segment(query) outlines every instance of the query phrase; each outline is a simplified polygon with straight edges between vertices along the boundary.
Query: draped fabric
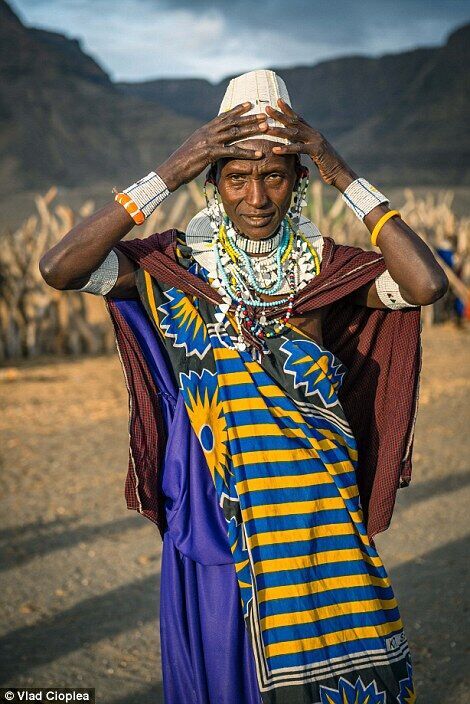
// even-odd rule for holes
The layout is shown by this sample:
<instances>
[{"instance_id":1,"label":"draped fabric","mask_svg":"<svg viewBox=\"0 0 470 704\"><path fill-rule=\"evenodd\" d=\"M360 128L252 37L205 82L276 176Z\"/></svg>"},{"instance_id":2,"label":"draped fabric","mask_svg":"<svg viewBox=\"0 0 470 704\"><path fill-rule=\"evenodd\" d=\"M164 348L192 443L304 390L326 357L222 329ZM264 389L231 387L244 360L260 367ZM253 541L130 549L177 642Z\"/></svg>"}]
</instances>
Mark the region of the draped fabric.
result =
<instances>
[{"instance_id":1,"label":"draped fabric","mask_svg":"<svg viewBox=\"0 0 470 704\"><path fill-rule=\"evenodd\" d=\"M325 237L321 271L295 298L293 313L303 315L328 305L323 327L324 346L343 361L348 371L338 395L358 444L357 480L369 538L387 528L390 522L398 486L410 483L413 437L417 406L421 357L419 308L396 310L371 309L353 304L350 295L382 273L386 267L380 254L337 244ZM163 535L165 522L158 476L166 441L154 383L150 376L139 345L118 307L116 300L106 295L107 307L113 323L130 396L130 446L126 493L127 507L138 510L156 523ZM156 280L215 305L221 303L221 297L210 284L180 265L176 252L177 230L169 230L146 238L120 242L116 246ZM280 305L272 309L273 316L283 311Z\"/></svg>"},{"instance_id":2,"label":"draped fabric","mask_svg":"<svg viewBox=\"0 0 470 704\"><path fill-rule=\"evenodd\" d=\"M399 613L386 572L366 530L357 480L361 447L340 399L350 374L345 358L357 363L360 357L348 354L348 338L337 334L344 358L308 338L294 326L269 341L271 354L252 359L249 353L232 349L230 340L235 337L230 312L224 329L214 317L214 301L184 289L141 268L135 274L141 300L108 302L119 341L133 350L132 336L142 352L139 372L153 401L145 407L161 424L151 459L161 468L153 481L166 518L158 524L164 535L162 570L161 632L165 695L168 702L256 702L312 704L415 701L408 648ZM357 255L349 278L341 285L333 280L330 288L362 286L365 267L374 272L382 263L375 257L358 262ZM151 491L151 480L140 489L138 465L131 451L132 473L127 497L140 497ZM416 386L412 387L406 437L397 444L409 454ZM207 285L205 272L194 262L186 272ZM361 319L365 340L373 327L368 319ZM143 391L127 379L136 400ZM363 482L366 494L373 495L374 483ZM354 398L354 385L346 399Z\"/></svg>"}]
</instances>

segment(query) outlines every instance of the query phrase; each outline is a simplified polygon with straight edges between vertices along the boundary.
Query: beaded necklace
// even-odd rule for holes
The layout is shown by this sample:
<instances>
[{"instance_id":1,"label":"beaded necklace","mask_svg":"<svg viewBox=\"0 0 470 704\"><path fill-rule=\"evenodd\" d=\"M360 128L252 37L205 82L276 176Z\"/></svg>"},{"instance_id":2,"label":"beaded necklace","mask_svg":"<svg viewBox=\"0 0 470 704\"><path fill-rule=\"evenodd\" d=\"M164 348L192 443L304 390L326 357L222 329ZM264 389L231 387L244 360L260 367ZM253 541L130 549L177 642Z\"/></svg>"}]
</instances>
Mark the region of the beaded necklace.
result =
<instances>
[{"instance_id":1,"label":"beaded necklace","mask_svg":"<svg viewBox=\"0 0 470 704\"><path fill-rule=\"evenodd\" d=\"M206 186L210 181L206 179L204 190L208 213L214 233L212 244L216 262L217 275L229 297L238 303L234 314L238 329L238 335L235 347L240 350L246 350L246 345L243 330L248 331L262 342L264 354L270 352L263 339L280 334L291 316L296 290L295 271L298 260L308 251L313 259L315 275L320 273L320 260L317 252L298 227L301 209L306 205L306 194L308 183L308 170L304 170L297 187L293 194L293 203L276 234L266 240L262 247L258 243L244 242L242 236L237 232L224 210L215 187L213 198L209 199ZM275 282L263 287L257 279L251 259L247 253L266 251L275 253ZM266 313L267 309L287 303L286 313L282 316L268 320ZM263 301L259 295L276 295L284 286L286 281L289 292L287 297L272 301ZM219 306L219 311L216 315L217 320L226 324L225 315L229 306L228 302ZM259 316L248 312L247 305L260 312ZM276 250L276 238L280 239Z\"/></svg>"},{"instance_id":2,"label":"beaded necklace","mask_svg":"<svg viewBox=\"0 0 470 704\"><path fill-rule=\"evenodd\" d=\"M293 301L296 293L295 278L295 266L303 251L309 251L314 261L316 276L320 270L320 262L317 252L299 230L296 231L290 219L286 217L282 224L280 244L277 251L277 280L273 286L263 288L256 280L251 261L244 251L235 245L230 234L231 224L225 220L219 229L219 237L216 238L213 246L217 264L217 271L225 289L236 303L235 318L239 330L236 346L239 350L247 349L243 334L243 326L260 340L280 334L284 329L292 313ZM274 301L265 301L251 295L247 297L243 290L243 284L247 284L257 294L275 295L281 287L285 277L290 291L288 296ZM268 321L265 311L270 308L287 302L286 314ZM247 304L261 311L259 317L248 313ZM240 259L246 265L246 273L240 266ZM263 351L268 352L268 348L264 344ZM281 266L285 264L285 271Z\"/></svg>"}]
</instances>

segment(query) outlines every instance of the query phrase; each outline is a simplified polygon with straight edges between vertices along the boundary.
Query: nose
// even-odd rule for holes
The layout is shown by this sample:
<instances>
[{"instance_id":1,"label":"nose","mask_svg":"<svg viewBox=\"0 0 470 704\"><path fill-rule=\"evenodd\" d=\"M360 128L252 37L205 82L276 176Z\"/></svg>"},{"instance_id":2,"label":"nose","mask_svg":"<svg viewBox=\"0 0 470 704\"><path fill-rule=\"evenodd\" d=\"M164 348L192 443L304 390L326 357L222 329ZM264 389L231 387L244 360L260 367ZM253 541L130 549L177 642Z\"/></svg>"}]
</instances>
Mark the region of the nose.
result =
<instances>
[{"instance_id":1,"label":"nose","mask_svg":"<svg viewBox=\"0 0 470 704\"><path fill-rule=\"evenodd\" d=\"M267 204L269 200L266 191L263 179L250 179L247 192L245 198L245 202L255 209L260 209Z\"/></svg>"}]
</instances>

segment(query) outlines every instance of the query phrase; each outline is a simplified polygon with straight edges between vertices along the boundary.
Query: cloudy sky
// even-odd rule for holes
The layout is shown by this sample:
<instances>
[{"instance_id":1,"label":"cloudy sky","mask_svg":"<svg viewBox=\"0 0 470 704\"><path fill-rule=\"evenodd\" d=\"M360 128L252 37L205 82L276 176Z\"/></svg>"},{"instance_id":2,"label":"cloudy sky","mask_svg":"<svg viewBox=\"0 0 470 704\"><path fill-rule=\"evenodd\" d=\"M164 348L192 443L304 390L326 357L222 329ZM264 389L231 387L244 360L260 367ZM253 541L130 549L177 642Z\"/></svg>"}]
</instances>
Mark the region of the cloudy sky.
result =
<instances>
[{"instance_id":1,"label":"cloudy sky","mask_svg":"<svg viewBox=\"0 0 470 704\"><path fill-rule=\"evenodd\" d=\"M26 25L52 29L81 40L83 49L94 57L115 80L141 80L159 77L203 77L215 81L231 74L257 68L314 64L327 58L355 54L376 56L416 47L441 44L449 32L470 19L470 3L466 0L289 0L223 0L214 3L208 0L7 0Z\"/></svg>"}]
</instances>

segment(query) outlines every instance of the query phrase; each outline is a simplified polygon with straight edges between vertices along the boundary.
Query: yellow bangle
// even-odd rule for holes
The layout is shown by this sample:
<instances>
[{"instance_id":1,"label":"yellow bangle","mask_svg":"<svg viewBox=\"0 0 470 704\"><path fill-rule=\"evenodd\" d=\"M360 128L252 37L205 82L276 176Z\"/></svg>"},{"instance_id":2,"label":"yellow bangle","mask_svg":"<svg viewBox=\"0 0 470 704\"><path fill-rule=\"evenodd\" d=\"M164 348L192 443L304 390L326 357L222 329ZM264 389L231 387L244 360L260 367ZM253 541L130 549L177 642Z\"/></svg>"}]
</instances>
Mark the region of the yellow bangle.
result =
<instances>
[{"instance_id":1,"label":"yellow bangle","mask_svg":"<svg viewBox=\"0 0 470 704\"><path fill-rule=\"evenodd\" d=\"M392 217L397 215L401 217L399 210L391 210L382 216L375 225L371 234L371 242L373 246L377 246L377 239L378 235L386 221Z\"/></svg>"}]
</instances>

